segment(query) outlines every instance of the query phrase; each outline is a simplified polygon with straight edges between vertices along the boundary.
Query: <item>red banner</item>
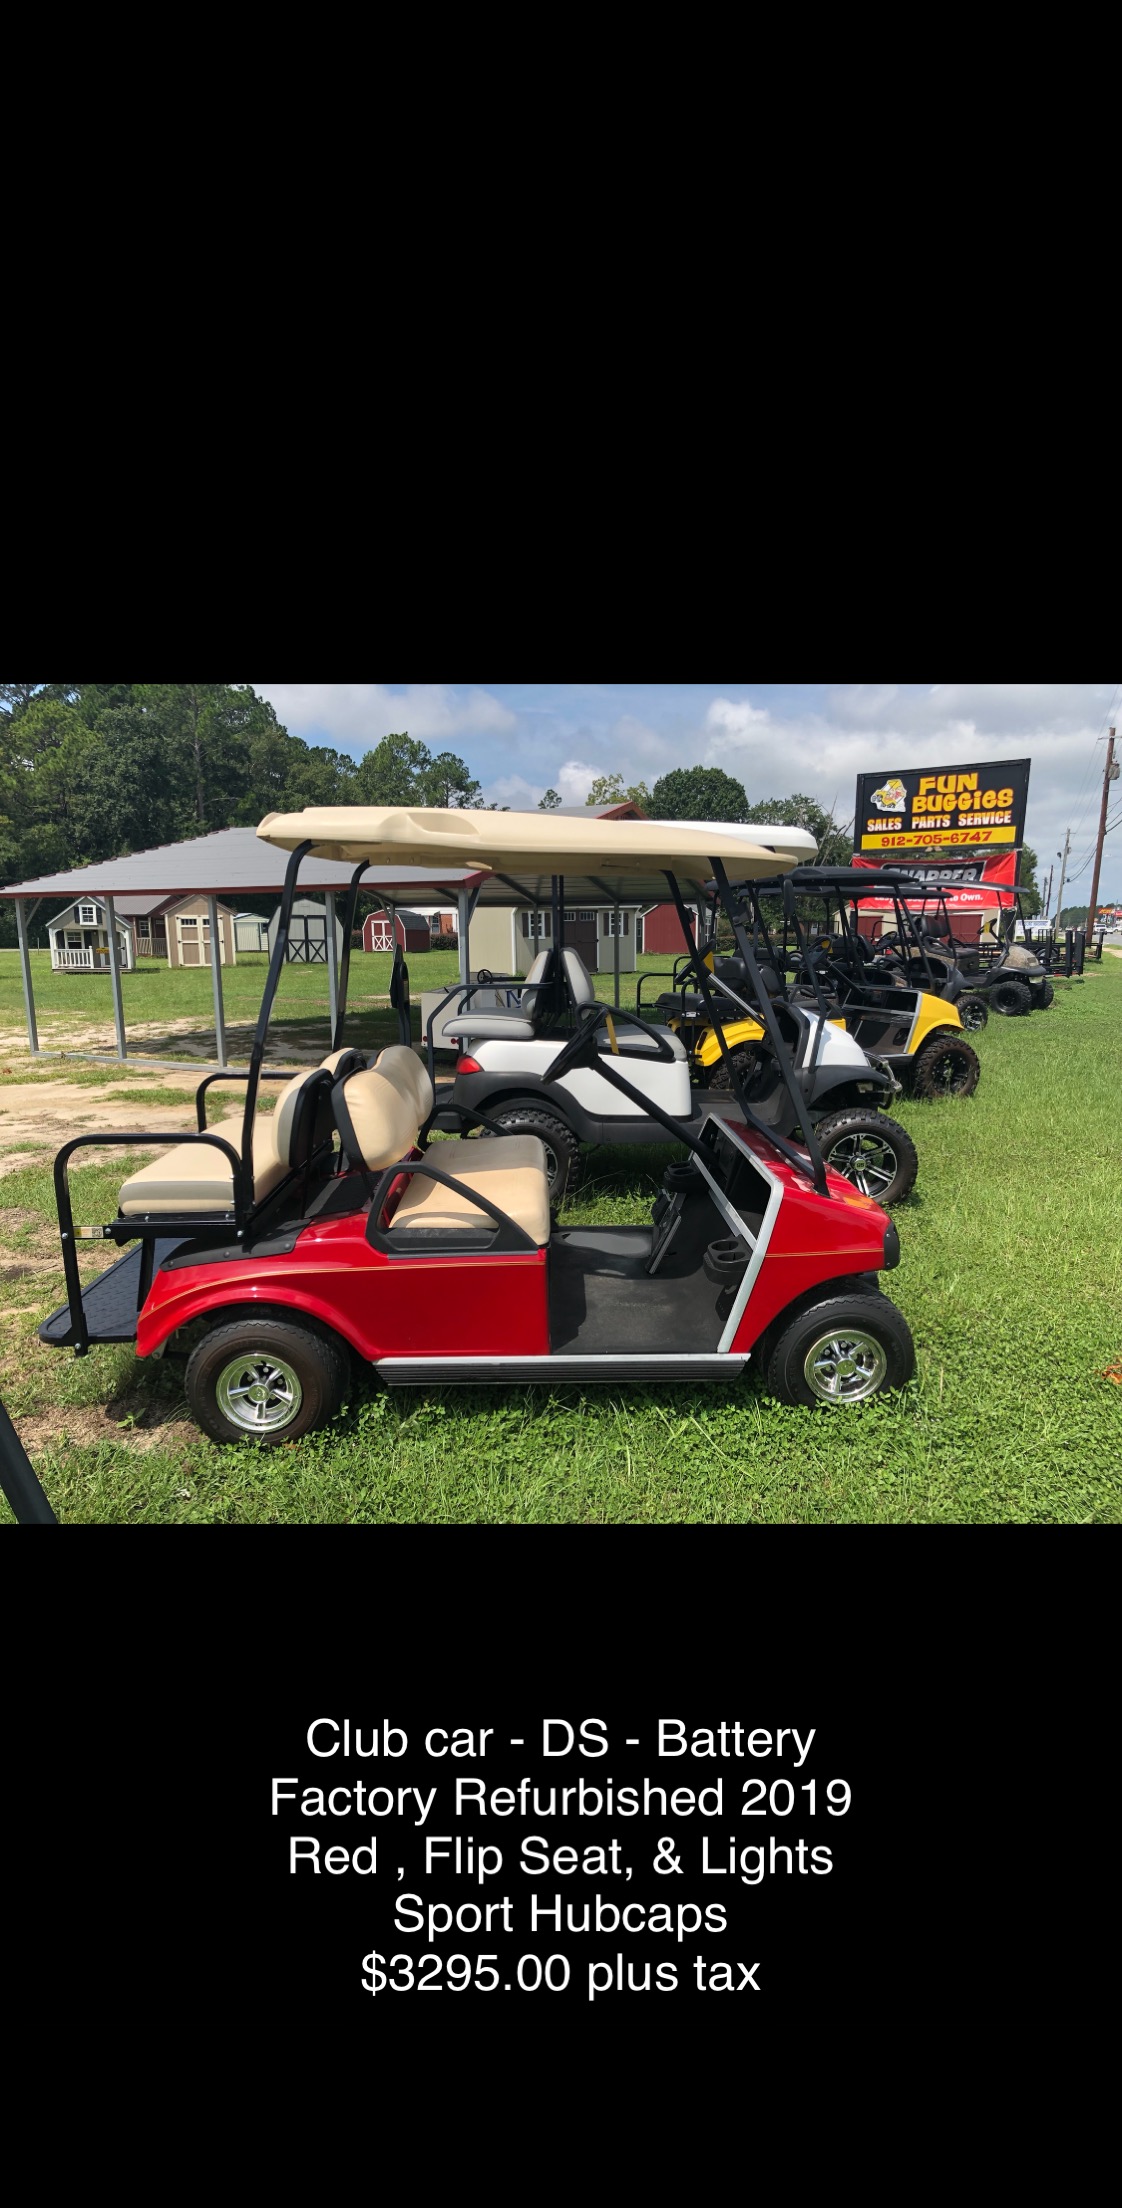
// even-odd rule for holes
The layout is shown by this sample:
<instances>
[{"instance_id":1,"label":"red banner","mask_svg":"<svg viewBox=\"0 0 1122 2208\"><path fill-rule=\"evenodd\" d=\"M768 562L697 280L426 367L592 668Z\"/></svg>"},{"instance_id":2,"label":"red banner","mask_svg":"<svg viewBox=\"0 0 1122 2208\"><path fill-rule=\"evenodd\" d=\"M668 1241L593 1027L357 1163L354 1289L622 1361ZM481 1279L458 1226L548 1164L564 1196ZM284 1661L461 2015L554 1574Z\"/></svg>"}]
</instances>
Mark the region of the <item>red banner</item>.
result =
<instances>
[{"instance_id":1,"label":"red banner","mask_svg":"<svg viewBox=\"0 0 1122 2208\"><path fill-rule=\"evenodd\" d=\"M956 865L945 862L909 865L898 870L910 878L922 880L929 893L941 892L945 897L948 911L977 911L987 909L1011 909L1017 878L1018 851L989 855ZM885 867L879 857L864 853L854 853L853 866L884 873L897 870ZM860 899L861 910L871 912L888 912L892 910L892 899L881 896ZM919 900L907 900L910 909L920 910Z\"/></svg>"}]
</instances>

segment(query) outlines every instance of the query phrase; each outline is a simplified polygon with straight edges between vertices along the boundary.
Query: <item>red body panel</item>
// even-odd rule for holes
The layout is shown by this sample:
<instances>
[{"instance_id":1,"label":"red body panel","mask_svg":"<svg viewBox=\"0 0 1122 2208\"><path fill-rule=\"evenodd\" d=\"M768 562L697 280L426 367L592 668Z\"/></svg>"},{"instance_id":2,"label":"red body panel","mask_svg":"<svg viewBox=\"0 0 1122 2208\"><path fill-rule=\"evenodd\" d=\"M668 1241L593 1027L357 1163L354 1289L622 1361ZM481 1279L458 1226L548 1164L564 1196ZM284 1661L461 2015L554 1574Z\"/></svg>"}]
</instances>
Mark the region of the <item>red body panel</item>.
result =
<instances>
[{"instance_id":1,"label":"red body panel","mask_svg":"<svg viewBox=\"0 0 1122 2208\"><path fill-rule=\"evenodd\" d=\"M766 1255L733 1343L736 1353L749 1350L772 1321L796 1299L834 1279L883 1269L885 1236L891 1223L886 1212L839 1176L828 1172L829 1199L821 1199L805 1179L750 1133L746 1139L773 1177L783 1183L783 1196Z\"/></svg>"},{"instance_id":2,"label":"red body panel","mask_svg":"<svg viewBox=\"0 0 1122 2208\"><path fill-rule=\"evenodd\" d=\"M332 1328L364 1359L416 1355L548 1355L547 1252L496 1255L480 1254L391 1258L371 1248L365 1238L365 1212L308 1227L289 1256L195 1265L158 1273L138 1322L137 1355L150 1355L175 1330L223 1307L287 1306Z\"/></svg>"},{"instance_id":3,"label":"red body panel","mask_svg":"<svg viewBox=\"0 0 1122 2208\"><path fill-rule=\"evenodd\" d=\"M289 1308L337 1331L363 1359L375 1362L384 1357L545 1356L549 1354L548 1253L462 1253L412 1257L375 1251L366 1240L366 1211L308 1226L289 1255L195 1265L158 1273L138 1322L137 1354L150 1355L176 1330L209 1313L263 1305ZM783 1191L766 1256L733 1345L734 1353L746 1354L769 1324L795 1299L835 1278L882 1269L888 1215L839 1176L829 1175L830 1198L824 1199L760 1139L749 1133L747 1143ZM677 1343L650 1341L648 1353L675 1353Z\"/></svg>"}]
</instances>

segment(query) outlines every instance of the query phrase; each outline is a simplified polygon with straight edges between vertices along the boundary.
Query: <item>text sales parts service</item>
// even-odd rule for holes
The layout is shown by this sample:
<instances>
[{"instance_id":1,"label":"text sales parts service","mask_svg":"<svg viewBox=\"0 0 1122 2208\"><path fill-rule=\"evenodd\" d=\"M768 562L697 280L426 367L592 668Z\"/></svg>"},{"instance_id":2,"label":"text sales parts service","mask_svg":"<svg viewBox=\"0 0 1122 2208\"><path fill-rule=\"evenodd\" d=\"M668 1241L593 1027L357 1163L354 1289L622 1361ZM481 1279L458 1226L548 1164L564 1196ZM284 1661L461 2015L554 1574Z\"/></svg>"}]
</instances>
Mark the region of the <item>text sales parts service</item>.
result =
<instances>
[{"instance_id":1,"label":"text sales parts service","mask_svg":"<svg viewBox=\"0 0 1122 2208\"><path fill-rule=\"evenodd\" d=\"M963 767L934 767L882 775L864 775L858 780L856 811L857 848L862 851L997 845L1019 846L1023 842L1031 761L1017 760Z\"/></svg>"}]
</instances>

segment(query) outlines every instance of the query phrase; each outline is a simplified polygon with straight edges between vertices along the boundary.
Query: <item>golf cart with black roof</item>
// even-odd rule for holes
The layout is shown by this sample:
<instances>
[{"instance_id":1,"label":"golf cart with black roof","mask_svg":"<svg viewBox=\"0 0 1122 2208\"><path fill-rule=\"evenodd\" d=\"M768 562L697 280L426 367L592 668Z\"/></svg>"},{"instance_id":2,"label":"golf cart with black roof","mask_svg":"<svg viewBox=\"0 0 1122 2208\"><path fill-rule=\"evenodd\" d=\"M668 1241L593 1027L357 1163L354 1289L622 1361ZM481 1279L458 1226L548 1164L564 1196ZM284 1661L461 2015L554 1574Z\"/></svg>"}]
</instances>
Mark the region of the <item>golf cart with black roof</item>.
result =
<instances>
[{"instance_id":1,"label":"golf cart with black roof","mask_svg":"<svg viewBox=\"0 0 1122 2208\"><path fill-rule=\"evenodd\" d=\"M84 1356L95 1343L134 1339L140 1357L182 1354L191 1414L215 1441L284 1443L325 1422L346 1398L355 1363L369 1365L386 1384L735 1380L753 1367L782 1402L852 1405L907 1382L915 1368L911 1333L875 1277L899 1261L898 1234L882 1208L827 1169L811 1129L795 1144L747 1102L740 1122L712 1113L688 1133L627 1078L634 1059L600 1040L613 1011L604 1005L565 1044L554 1071L592 1070L684 1144L689 1158L669 1169L648 1218L629 1227L555 1227L542 1146L534 1136L495 1131L431 1140L435 1097L421 1057L397 1043L372 1060L345 1041L345 974L331 1048L321 1065L288 1075L263 1064L301 861L309 853L353 864L352 900L368 865L443 862L537 879L602 873L620 897L713 876L757 992L780 1087L797 1115L801 1103L783 1011L762 990L753 946L738 917L725 866L744 857L744 843L639 824L406 808L315 808L266 818L257 833L291 854L248 1074L210 1074L198 1090L198 1132L166 1150L166 1134L101 1133L76 1137L60 1149L54 1169L68 1301L40 1329L42 1340ZM162 1151L124 1180L115 1218L101 1226L74 1225L68 1165L79 1150L112 1147ZM206 1094L222 1078L246 1081L242 1113L208 1129ZM103 1239L127 1251L104 1274L83 1286L76 1245ZM678 1062L664 1035L634 1015L622 1015L651 1057ZM261 1080L285 1083L271 1118L256 1113ZM769 853L750 854L766 873Z\"/></svg>"},{"instance_id":2,"label":"golf cart with black roof","mask_svg":"<svg viewBox=\"0 0 1122 2208\"><path fill-rule=\"evenodd\" d=\"M980 1079L981 1063L968 1040L956 1004L928 989L903 986L856 926L861 897L909 886L901 878L854 868L802 868L791 870L782 884L783 939L777 962L789 981L790 1002L814 1004L826 1019L839 1020L873 1060L887 1065L907 1092L929 1100L972 1097Z\"/></svg>"},{"instance_id":3,"label":"golf cart with black roof","mask_svg":"<svg viewBox=\"0 0 1122 2208\"><path fill-rule=\"evenodd\" d=\"M1027 937L1027 923L1020 890L1006 891L1014 911L1007 928L999 909L998 939L988 946L956 939L944 889L936 884L919 887L920 909L909 914L912 931L934 972L961 973L968 997L959 997L960 1010L967 1001L1004 1017L1022 1017L1051 1007L1055 996L1048 950L1043 955L1026 941L1016 942L1016 924ZM901 939L893 937L879 946L897 968L903 955L909 955Z\"/></svg>"}]
</instances>

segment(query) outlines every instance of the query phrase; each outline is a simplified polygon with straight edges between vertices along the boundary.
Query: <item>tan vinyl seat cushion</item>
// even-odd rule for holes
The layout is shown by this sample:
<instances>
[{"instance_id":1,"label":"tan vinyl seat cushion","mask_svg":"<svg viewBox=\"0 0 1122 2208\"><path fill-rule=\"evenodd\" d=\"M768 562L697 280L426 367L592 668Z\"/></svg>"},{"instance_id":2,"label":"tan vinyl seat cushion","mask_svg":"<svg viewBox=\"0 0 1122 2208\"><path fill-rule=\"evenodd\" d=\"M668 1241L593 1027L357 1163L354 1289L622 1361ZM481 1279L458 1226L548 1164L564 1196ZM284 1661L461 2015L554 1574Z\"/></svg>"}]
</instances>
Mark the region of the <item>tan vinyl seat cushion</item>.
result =
<instances>
[{"instance_id":1,"label":"tan vinyl seat cushion","mask_svg":"<svg viewBox=\"0 0 1122 2208\"><path fill-rule=\"evenodd\" d=\"M139 1169L120 1189L119 1212L128 1216L151 1214L203 1214L233 1209L233 1173L221 1152L209 1144L188 1142ZM274 1112L256 1117L253 1136L254 1200L259 1203L282 1179L289 1169L293 1130L299 1093L316 1077L316 1070L297 1075L280 1090ZM223 1120L210 1129L241 1155L243 1124L241 1115Z\"/></svg>"},{"instance_id":2,"label":"tan vinyl seat cushion","mask_svg":"<svg viewBox=\"0 0 1122 2208\"><path fill-rule=\"evenodd\" d=\"M549 1187L544 1146L535 1135L511 1135L498 1137L452 1138L435 1142L427 1154L435 1165L462 1184L455 1191L418 1173L412 1176L391 1221L392 1231L416 1229L454 1229L465 1225L494 1227L495 1222L470 1201L470 1191L475 1188L514 1220L539 1248L548 1244L550 1233Z\"/></svg>"}]
</instances>

